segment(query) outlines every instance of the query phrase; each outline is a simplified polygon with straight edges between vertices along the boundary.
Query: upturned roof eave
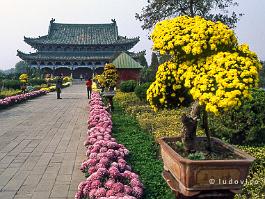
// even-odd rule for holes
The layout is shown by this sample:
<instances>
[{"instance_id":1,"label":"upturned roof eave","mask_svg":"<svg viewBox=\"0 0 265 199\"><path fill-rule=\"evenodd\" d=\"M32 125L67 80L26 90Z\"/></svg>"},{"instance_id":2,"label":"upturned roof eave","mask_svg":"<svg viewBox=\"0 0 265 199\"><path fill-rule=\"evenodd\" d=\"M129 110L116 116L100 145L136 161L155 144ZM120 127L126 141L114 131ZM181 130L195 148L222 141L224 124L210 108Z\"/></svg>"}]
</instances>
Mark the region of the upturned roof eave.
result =
<instances>
[{"instance_id":1,"label":"upturned roof eave","mask_svg":"<svg viewBox=\"0 0 265 199\"><path fill-rule=\"evenodd\" d=\"M125 45L131 45L135 46L140 40L139 37L133 38L127 38L122 40L116 40L116 42L112 43L107 43L95 44L87 43L81 44L67 43L59 42L49 41L48 35L37 38L33 38L25 37L24 35L24 39L25 43L26 43L32 46L37 45L67 45L84 46L95 46L102 45L106 46L111 45L118 45L116 46Z\"/></svg>"}]
</instances>

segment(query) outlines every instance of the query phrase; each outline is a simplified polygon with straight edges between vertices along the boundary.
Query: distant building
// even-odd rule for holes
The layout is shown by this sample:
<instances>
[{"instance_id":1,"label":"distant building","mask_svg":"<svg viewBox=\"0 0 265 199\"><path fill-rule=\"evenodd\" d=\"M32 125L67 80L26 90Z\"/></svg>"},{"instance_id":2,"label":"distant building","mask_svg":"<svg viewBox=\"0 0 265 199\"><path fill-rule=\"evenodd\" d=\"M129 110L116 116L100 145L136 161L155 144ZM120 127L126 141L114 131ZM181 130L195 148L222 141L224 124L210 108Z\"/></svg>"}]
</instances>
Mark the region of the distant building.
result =
<instances>
[{"instance_id":1,"label":"distant building","mask_svg":"<svg viewBox=\"0 0 265 199\"><path fill-rule=\"evenodd\" d=\"M137 79L139 76L139 72L142 67L137 61L139 57L144 51L139 53L129 52L139 41L139 37L133 38L129 38L118 35L118 28L115 20L108 24L67 24L55 23L55 19L51 19L49 28L48 35L32 38L24 37L24 41L35 49L36 49L36 53L24 53L18 50L17 54L20 58L28 63L31 68L39 68L43 74L50 74L57 75L61 74L71 76L78 79L81 75L88 78L94 73L98 74L102 72L105 64L110 63L116 58L116 66L120 74L122 74L121 79ZM123 73L127 67L130 75ZM126 62L122 62L123 59Z\"/></svg>"}]
</instances>

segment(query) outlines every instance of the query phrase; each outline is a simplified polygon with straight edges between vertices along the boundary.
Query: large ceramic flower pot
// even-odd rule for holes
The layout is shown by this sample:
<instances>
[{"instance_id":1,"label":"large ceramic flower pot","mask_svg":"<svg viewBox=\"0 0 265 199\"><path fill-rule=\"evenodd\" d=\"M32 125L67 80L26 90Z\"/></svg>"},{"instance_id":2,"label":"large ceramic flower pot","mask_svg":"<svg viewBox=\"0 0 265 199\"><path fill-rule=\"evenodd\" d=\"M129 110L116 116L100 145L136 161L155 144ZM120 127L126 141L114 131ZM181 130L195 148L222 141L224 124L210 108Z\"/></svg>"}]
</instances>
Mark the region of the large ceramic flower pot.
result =
<instances>
[{"instance_id":1,"label":"large ceramic flower pot","mask_svg":"<svg viewBox=\"0 0 265 199\"><path fill-rule=\"evenodd\" d=\"M166 143L172 142L181 141L181 137L172 137L170 138L162 138L158 140L161 148L161 153L164 164L164 169L169 172L174 178L178 187L179 192L185 196L192 196L200 194L202 191L221 190L228 190L234 193L240 193L240 192L248 174L249 168L251 164L254 160L254 158L246 153L232 146L227 144L216 138L212 138L212 143L213 145L217 144L231 151L237 155L240 159L228 160L190 160L182 157ZM198 137L195 142L205 141L205 137Z\"/></svg>"}]
</instances>

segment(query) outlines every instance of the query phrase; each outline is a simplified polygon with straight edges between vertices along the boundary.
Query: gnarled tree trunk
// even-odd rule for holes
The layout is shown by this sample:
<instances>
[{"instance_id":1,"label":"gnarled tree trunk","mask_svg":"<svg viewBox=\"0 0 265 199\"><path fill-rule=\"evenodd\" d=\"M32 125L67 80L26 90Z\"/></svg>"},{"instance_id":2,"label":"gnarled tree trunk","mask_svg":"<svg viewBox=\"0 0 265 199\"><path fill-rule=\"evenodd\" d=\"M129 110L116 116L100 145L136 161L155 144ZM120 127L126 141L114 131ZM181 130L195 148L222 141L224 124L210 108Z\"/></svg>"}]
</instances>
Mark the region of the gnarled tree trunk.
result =
<instances>
[{"instance_id":1,"label":"gnarled tree trunk","mask_svg":"<svg viewBox=\"0 0 265 199\"><path fill-rule=\"evenodd\" d=\"M188 115L184 114L181 119L182 119L183 127L182 136L182 142L183 140L185 150L190 153L191 152L195 152L195 147L196 131L197 127L198 119L200 115L200 106L198 102L199 101L195 101L192 106L192 109L190 115Z\"/></svg>"}]
</instances>

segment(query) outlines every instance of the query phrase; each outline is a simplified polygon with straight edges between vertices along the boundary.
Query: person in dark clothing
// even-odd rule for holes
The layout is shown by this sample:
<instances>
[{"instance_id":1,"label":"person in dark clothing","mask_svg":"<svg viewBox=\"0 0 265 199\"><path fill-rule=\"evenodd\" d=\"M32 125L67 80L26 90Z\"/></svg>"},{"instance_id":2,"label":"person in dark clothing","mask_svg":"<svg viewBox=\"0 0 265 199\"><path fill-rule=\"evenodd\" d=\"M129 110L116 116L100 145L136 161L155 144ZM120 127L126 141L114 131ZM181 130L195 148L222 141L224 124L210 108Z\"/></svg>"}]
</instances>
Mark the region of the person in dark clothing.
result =
<instances>
[{"instance_id":1,"label":"person in dark clothing","mask_svg":"<svg viewBox=\"0 0 265 199\"><path fill-rule=\"evenodd\" d=\"M87 80L86 83L88 98L89 99L90 99L92 90L92 82L91 78Z\"/></svg>"},{"instance_id":2,"label":"person in dark clothing","mask_svg":"<svg viewBox=\"0 0 265 199\"><path fill-rule=\"evenodd\" d=\"M63 99L60 97L62 86L63 80L62 76L60 76L57 78L56 85L57 99Z\"/></svg>"}]
</instances>

